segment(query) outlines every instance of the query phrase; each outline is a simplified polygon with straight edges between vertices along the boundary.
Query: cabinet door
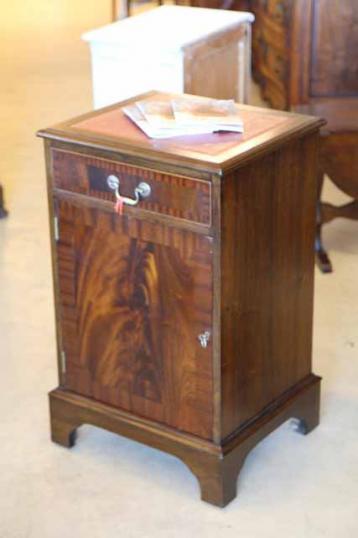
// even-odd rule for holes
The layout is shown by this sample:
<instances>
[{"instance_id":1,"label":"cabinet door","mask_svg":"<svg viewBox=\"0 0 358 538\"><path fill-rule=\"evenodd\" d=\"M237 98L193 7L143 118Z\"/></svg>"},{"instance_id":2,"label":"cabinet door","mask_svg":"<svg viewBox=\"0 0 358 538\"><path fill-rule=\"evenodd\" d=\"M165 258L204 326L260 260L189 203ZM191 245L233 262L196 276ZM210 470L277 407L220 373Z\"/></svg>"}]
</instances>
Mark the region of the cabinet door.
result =
<instances>
[{"instance_id":1,"label":"cabinet door","mask_svg":"<svg viewBox=\"0 0 358 538\"><path fill-rule=\"evenodd\" d=\"M55 203L58 222L57 263L58 289L57 302L61 339L60 346L65 355L66 367L64 378L65 387L77 393L205 438L212 438L212 345L210 336L200 342L199 336L212 331L212 239L204 235L114 214L97 209L82 207L75 201L71 202L58 198Z\"/></svg>"}]
</instances>

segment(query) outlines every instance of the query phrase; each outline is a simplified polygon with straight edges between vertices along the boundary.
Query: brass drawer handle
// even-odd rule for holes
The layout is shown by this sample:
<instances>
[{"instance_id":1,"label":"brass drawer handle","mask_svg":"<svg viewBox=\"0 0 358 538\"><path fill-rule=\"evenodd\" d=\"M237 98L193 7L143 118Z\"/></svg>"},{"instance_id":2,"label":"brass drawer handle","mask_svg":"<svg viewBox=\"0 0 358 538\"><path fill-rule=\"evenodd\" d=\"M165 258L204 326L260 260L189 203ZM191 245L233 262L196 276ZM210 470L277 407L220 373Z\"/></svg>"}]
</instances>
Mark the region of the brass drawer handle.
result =
<instances>
[{"instance_id":1,"label":"brass drawer handle","mask_svg":"<svg viewBox=\"0 0 358 538\"><path fill-rule=\"evenodd\" d=\"M123 209L123 204L132 206L136 206L142 199L149 197L151 193L151 189L150 185L145 182L141 182L134 190L134 198L125 197L120 194L119 189L120 181L118 177L114 175L109 175L107 179L107 184L110 189L114 191L117 201L115 205L115 211L122 215Z\"/></svg>"}]
</instances>

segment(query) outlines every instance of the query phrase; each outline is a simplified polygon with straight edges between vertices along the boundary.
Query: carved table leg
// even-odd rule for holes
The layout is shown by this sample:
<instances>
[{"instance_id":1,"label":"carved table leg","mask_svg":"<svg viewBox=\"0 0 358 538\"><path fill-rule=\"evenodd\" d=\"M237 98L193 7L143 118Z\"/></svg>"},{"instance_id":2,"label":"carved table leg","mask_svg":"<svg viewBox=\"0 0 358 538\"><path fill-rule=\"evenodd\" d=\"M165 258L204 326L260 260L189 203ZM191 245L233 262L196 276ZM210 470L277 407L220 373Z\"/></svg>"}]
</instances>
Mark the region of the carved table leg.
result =
<instances>
[{"instance_id":1,"label":"carved table leg","mask_svg":"<svg viewBox=\"0 0 358 538\"><path fill-rule=\"evenodd\" d=\"M5 218L8 214L8 213L4 206L3 188L0 184L0 218Z\"/></svg>"},{"instance_id":2,"label":"carved table leg","mask_svg":"<svg viewBox=\"0 0 358 538\"><path fill-rule=\"evenodd\" d=\"M327 253L324 248L322 243L321 230L323 222L321 196L324 179L324 173L319 174L317 189L317 206L316 229L315 247L316 257L316 262L318 266L323 273L329 273L333 271L332 266Z\"/></svg>"}]
</instances>

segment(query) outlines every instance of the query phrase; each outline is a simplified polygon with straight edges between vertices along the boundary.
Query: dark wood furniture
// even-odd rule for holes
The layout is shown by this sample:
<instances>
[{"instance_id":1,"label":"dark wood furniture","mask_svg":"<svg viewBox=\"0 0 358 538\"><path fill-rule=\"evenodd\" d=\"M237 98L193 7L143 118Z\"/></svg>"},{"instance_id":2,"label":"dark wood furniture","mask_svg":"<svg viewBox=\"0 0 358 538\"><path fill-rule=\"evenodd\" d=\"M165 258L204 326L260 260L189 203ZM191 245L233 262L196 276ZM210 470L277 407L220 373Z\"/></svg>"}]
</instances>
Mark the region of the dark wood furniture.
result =
<instances>
[{"instance_id":1,"label":"dark wood furniture","mask_svg":"<svg viewBox=\"0 0 358 538\"><path fill-rule=\"evenodd\" d=\"M120 4L122 0L112 0L112 17L113 21L117 20L120 7ZM123 0L125 3L126 11L128 16L132 15L131 14L131 0ZM163 0L157 0L159 6L163 4ZM177 3L181 3L179 2L174 2Z\"/></svg>"},{"instance_id":2,"label":"dark wood furniture","mask_svg":"<svg viewBox=\"0 0 358 538\"><path fill-rule=\"evenodd\" d=\"M321 169L318 186L318 197L316 243L316 254L317 264L324 273L332 272L332 265L322 242L322 226L339 217L358 220L358 131L353 131L344 130L336 132L332 129L329 134L321 137L320 151L321 157ZM320 201L324 178L324 174L327 174L337 187L352 198L352 201L339 206L329 203ZM358 109L355 114L358 127ZM353 117L355 113L353 109Z\"/></svg>"},{"instance_id":3,"label":"dark wood furniture","mask_svg":"<svg viewBox=\"0 0 358 538\"><path fill-rule=\"evenodd\" d=\"M2 185L0 183L0 219L6 217L8 213L6 209L5 208L4 200L3 189Z\"/></svg>"},{"instance_id":4,"label":"dark wood furniture","mask_svg":"<svg viewBox=\"0 0 358 538\"><path fill-rule=\"evenodd\" d=\"M216 9L229 9L240 10L245 11L243 10L248 10L250 0L186 0L188 1L182 0L182 2L178 1L177 3L187 4L193 7L202 7Z\"/></svg>"},{"instance_id":5,"label":"dark wood furniture","mask_svg":"<svg viewBox=\"0 0 358 538\"><path fill-rule=\"evenodd\" d=\"M316 247L317 263L324 272L330 272L332 267L321 241L321 225L339 216L358 219L358 162L357 158L358 128L358 0L250 0L250 10L254 12L256 20L253 26L253 73L256 81L260 84L264 98L268 100L274 108L299 111L327 118L327 126L322 133L321 148L321 175L319 189L320 196L324 172L340 188L354 200L341 208L319 202L318 209Z\"/></svg>"},{"instance_id":6,"label":"dark wood furniture","mask_svg":"<svg viewBox=\"0 0 358 538\"><path fill-rule=\"evenodd\" d=\"M241 105L241 112L245 126L245 134L229 133L151 141L124 116L118 104L39 132L45 140L56 305L59 387L50 393L52 440L65 446L72 446L76 429L84 423L96 425L176 455L186 463L199 480L203 500L223 507L236 496L237 475L248 453L255 444L289 417L298 418L302 433L310 432L319 422L319 378L311 372L313 282L317 144L320 119ZM121 195L126 197L122 216L114 211L115 196L111 187L118 177ZM134 205L126 205L143 182L150 186L151 194ZM156 92L146 97L157 98Z\"/></svg>"},{"instance_id":7,"label":"dark wood furniture","mask_svg":"<svg viewBox=\"0 0 358 538\"><path fill-rule=\"evenodd\" d=\"M194 7L204 7L218 9L218 8L225 9L233 9L244 10L248 8L250 0L174 0L174 3L178 5L186 5ZM120 0L112 0L112 17L114 21L118 18L119 4ZM132 14L131 13L131 0L126 0L126 10L128 15ZM163 0L157 0L159 5L163 5Z\"/></svg>"}]
</instances>

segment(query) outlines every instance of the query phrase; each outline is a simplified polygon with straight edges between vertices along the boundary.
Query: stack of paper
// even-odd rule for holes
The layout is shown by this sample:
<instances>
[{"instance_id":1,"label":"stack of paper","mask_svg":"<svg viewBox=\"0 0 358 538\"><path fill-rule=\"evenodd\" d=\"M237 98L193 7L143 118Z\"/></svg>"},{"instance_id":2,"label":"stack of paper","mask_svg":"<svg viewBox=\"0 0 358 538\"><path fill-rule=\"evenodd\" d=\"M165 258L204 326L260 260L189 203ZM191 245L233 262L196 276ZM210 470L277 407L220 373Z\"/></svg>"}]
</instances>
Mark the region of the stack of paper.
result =
<instances>
[{"instance_id":1,"label":"stack of paper","mask_svg":"<svg viewBox=\"0 0 358 538\"><path fill-rule=\"evenodd\" d=\"M171 100L145 100L139 101L132 105L123 108L123 112L150 138L165 138L177 136L205 134L220 131L228 131L243 132L243 124L238 107L233 100L199 99L184 97Z\"/></svg>"}]
</instances>

